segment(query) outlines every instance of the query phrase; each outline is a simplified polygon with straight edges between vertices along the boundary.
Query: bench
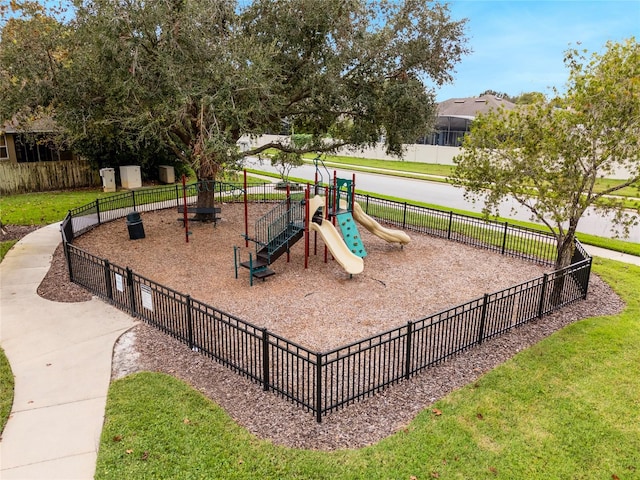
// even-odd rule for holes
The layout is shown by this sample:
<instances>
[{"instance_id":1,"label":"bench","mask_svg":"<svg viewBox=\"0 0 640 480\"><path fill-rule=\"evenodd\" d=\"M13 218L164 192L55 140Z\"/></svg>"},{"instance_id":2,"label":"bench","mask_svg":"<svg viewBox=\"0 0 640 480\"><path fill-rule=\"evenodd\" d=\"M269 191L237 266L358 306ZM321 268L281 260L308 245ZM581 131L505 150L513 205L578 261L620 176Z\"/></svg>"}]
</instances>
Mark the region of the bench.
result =
<instances>
[{"instance_id":1,"label":"bench","mask_svg":"<svg viewBox=\"0 0 640 480\"><path fill-rule=\"evenodd\" d=\"M217 215L221 213L221 208L217 207L205 207L187 206L187 213L194 214L213 215L212 219L215 227L217 221L221 219ZM196 217L189 217L187 221L204 221ZM177 208L178 213L184 214L184 207L182 206ZM182 221L184 225L184 217L178 219L178 221ZM210 219L206 219L207 221Z\"/></svg>"}]
</instances>

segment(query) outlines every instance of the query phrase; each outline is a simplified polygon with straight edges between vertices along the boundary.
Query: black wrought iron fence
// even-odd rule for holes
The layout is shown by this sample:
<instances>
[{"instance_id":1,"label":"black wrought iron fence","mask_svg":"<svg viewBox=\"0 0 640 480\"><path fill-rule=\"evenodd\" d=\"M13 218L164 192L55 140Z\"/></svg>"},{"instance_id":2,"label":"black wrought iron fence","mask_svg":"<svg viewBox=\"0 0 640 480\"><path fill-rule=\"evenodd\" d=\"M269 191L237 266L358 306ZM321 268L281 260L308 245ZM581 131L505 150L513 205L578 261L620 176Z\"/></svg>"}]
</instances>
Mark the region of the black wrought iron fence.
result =
<instances>
[{"instance_id":1,"label":"black wrought iron fence","mask_svg":"<svg viewBox=\"0 0 640 480\"><path fill-rule=\"evenodd\" d=\"M545 264L554 265L556 251L555 240L549 233L503 222L474 217L412 204L374 197L370 195L356 194L355 199L367 214L404 230L413 231L454 241Z\"/></svg>"},{"instance_id":2,"label":"black wrought iron fence","mask_svg":"<svg viewBox=\"0 0 640 480\"><path fill-rule=\"evenodd\" d=\"M313 413L318 422L327 414L378 392L472 347L587 296L591 259L577 241L572 266L479 298L328 352L314 352L274 333L141 276L132 271L87 253L71 244L73 237L86 230L84 225L76 231L76 220L88 216L97 217L97 224L118 215L125 216L134 203L133 199L126 203L125 197L98 201L69 213L61 225L71 280L97 295L240 374ZM358 196L357 200L368 214L400 228L425 233L548 264L553 264L553 238L545 233L498 222L487 222L476 218L368 196ZM144 197L147 202L134 205L175 205L178 200L163 198L170 187ZM279 193L265 185L252 187L256 201L272 201ZM220 195L229 195L238 187L228 186Z\"/></svg>"}]
</instances>

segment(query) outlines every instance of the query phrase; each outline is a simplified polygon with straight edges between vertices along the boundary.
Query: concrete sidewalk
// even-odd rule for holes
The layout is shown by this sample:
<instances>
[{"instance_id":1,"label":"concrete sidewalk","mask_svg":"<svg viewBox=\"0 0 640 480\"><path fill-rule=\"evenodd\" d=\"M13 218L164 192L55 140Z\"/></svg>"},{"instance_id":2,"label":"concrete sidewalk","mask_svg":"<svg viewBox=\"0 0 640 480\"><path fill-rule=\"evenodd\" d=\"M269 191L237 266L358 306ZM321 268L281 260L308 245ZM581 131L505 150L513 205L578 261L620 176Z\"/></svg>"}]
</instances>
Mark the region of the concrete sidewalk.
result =
<instances>
[{"instance_id":1,"label":"concrete sidewalk","mask_svg":"<svg viewBox=\"0 0 640 480\"><path fill-rule=\"evenodd\" d=\"M0 476L3 480L20 479L92 479L94 474L110 378L113 346L118 337L134 324L132 317L95 298L89 302L75 303L58 303L45 300L37 295L37 288L48 271L53 253L61 240L58 223L31 233L19 241L0 264L0 342L9 360L15 379L15 396L11 413L0 442Z\"/></svg>"},{"instance_id":2,"label":"concrete sidewalk","mask_svg":"<svg viewBox=\"0 0 640 480\"><path fill-rule=\"evenodd\" d=\"M622 262L636 265L640 266L640 257L619 252L613 251L598 247L583 244L583 246L589 255L593 257L601 257Z\"/></svg>"}]
</instances>

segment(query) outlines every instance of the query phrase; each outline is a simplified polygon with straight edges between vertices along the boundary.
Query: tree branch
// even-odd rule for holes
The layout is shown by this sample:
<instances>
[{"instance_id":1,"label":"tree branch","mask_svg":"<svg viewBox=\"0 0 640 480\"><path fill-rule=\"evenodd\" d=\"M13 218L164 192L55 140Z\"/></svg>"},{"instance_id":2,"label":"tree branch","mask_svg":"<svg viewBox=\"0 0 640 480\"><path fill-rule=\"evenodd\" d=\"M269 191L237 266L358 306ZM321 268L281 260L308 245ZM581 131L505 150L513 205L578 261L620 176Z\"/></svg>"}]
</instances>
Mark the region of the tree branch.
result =
<instances>
[{"instance_id":1,"label":"tree branch","mask_svg":"<svg viewBox=\"0 0 640 480\"><path fill-rule=\"evenodd\" d=\"M271 142L247 151L243 152L242 155L244 157L257 155L266 150L273 148L286 153L295 153L302 154L314 152L328 152L350 144L347 142L339 142L324 146L318 145L314 145L309 148L296 148L290 145L284 144L280 142Z\"/></svg>"}]
</instances>

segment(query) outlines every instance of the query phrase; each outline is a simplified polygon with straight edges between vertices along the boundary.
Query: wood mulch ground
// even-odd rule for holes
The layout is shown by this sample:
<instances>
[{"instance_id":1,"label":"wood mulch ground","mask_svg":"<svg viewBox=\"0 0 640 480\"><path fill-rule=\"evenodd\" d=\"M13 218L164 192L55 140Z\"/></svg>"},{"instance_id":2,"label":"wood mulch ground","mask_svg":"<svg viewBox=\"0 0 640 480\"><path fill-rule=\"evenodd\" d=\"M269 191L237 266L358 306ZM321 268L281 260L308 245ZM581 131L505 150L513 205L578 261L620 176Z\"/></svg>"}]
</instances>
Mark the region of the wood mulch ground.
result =
<instances>
[{"instance_id":1,"label":"wood mulch ground","mask_svg":"<svg viewBox=\"0 0 640 480\"><path fill-rule=\"evenodd\" d=\"M541 266L424 235L411 234L412 242L402 249L359 229L367 252L364 273L350 278L335 261L324 262L324 248L318 239L318 254L310 256L308 269L304 269L304 248L301 241L293 247L288 264L284 255L272 265L277 275L249 286L248 271L241 269L236 280L234 268L234 246L240 247L243 261L253 249L244 247L242 205L222 205L222 220L216 225L194 223L188 245L175 210L141 213L146 238L130 241L125 218L101 226L77 239L77 246L135 272L317 351L325 351L401 325L477 297L539 276L545 271ZM319 425L312 415L256 385L145 324L139 324L119 340L114 353L114 378L141 370L161 371L181 378L225 409L235 420L257 436L289 447L323 449L357 448L375 442L405 427L418 413L446 394L478 379L488 371L557 330L583 317L617 313L624 307L618 296L596 276L592 276L589 297L558 312L509 332L387 390L325 417ZM44 297L60 301L82 301L91 297L67 281L63 255L57 250L50 271L38 290ZM251 221L269 209L270 205L251 205Z\"/></svg>"},{"instance_id":2,"label":"wood mulch ground","mask_svg":"<svg viewBox=\"0 0 640 480\"><path fill-rule=\"evenodd\" d=\"M390 244L360 227L361 239L367 251L364 273L351 277L334 260L324 263L324 246L319 238L316 250L312 231L312 245L308 268L304 268L304 244L302 240L293 246L288 263L285 254L272 265L275 275L250 287L248 270L240 269L236 280L234 265L234 246L240 247L240 258L246 261L255 249L253 243L246 249L244 239L243 204L222 205L222 219L215 228L212 224L192 223L188 244L175 210L141 213L145 234L145 239L130 240L125 218L94 229L76 240L76 246L122 267L130 267L134 272L275 333L315 351L325 351L399 326L483 295L541 276L545 271L543 267L517 259L423 235L411 235L412 241L403 248L396 244ZM256 218L272 208L271 204L251 205L250 231Z\"/></svg>"}]
</instances>

